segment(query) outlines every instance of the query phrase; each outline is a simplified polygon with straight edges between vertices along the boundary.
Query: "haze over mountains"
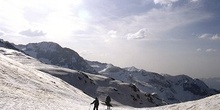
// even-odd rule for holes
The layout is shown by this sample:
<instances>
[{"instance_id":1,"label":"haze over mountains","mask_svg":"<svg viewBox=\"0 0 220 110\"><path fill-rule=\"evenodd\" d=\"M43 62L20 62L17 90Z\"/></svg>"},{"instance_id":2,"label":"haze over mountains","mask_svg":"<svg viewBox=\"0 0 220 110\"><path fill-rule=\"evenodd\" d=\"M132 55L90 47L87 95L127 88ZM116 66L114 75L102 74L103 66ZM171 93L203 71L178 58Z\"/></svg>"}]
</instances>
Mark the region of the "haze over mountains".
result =
<instances>
[{"instance_id":1,"label":"haze over mountains","mask_svg":"<svg viewBox=\"0 0 220 110\"><path fill-rule=\"evenodd\" d=\"M23 51L12 50L11 46L5 45L5 41L1 40L0 45L2 47L0 51L1 55L1 66L1 76L4 81L0 83L5 87L2 90L4 94L0 94L4 96L6 95L12 98L18 96L16 95L19 91L32 91L26 96L23 94L19 97L26 97L29 100L38 99L35 95L28 97L29 95L33 94L52 93L50 97L42 98L43 102L50 104L54 101L57 103L67 99L74 103L75 99L74 97L84 105L89 102L92 98L98 96L102 102L107 94L113 98L113 105L118 106L147 107L159 106L162 105L194 100L199 99L219 93L219 91L210 88L203 82L197 79L193 79L185 75L174 76L166 75L162 75L157 73L151 72L133 67L122 68L109 64L97 62L87 61L81 57L74 51L70 49L64 48L55 43L47 42L36 43L25 45L17 45L16 47ZM3 82L6 82L10 85L16 85L14 86L8 86L14 89L19 86L19 90L13 96L12 92L6 93L8 89L7 84ZM66 101L57 108L62 108L69 104ZM38 100L35 100L25 106L27 107ZM17 101L25 101L19 98L15 103L19 103ZM83 100L79 99L78 93L83 98ZM49 82L44 86L44 80ZM69 91L75 91L75 93L67 93ZM17 107L21 107L21 105L14 105ZM50 102L45 102L47 98ZM58 96L62 99L57 100ZM13 72L13 76L9 75ZM68 97L74 98L70 100ZM25 81L22 84L22 79ZM69 95L73 94L73 97ZM218 96L213 98L219 98ZM52 97L52 100L48 99ZM4 100L8 100L6 97ZM61 79L54 78L56 77ZM43 74L43 76L39 75ZM9 48L11 49L4 49Z\"/></svg>"},{"instance_id":2,"label":"haze over mountains","mask_svg":"<svg viewBox=\"0 0 220 110\"><path fill-rule=\"evenodd\" d=\"M216 77L217 78L214 77L212 78L204 78L200 79L203 81L208 85L210 86L208 87L214 88L218 90L220 90L220 85L219 87L220 83L220 78Z\"/></svg>"}]
</instances>

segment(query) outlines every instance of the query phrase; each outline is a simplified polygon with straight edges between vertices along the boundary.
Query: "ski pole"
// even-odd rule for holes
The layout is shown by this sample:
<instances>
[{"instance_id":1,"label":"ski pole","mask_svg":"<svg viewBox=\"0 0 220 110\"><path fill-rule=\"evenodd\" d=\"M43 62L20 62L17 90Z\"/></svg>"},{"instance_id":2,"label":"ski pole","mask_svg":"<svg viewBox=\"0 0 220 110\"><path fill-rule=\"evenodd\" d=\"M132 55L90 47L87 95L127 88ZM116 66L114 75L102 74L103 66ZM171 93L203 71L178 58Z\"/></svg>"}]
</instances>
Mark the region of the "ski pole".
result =
<instances>
[{"instance_id":1,"label":"ski pole","mask_svg":"<svg viewBox=\"0 0 220 110\"><path fill-rule=\"evenodd\" d=\"M90 110L91 106L91 103L89 109Z\"/></svg>"}]
</instances>

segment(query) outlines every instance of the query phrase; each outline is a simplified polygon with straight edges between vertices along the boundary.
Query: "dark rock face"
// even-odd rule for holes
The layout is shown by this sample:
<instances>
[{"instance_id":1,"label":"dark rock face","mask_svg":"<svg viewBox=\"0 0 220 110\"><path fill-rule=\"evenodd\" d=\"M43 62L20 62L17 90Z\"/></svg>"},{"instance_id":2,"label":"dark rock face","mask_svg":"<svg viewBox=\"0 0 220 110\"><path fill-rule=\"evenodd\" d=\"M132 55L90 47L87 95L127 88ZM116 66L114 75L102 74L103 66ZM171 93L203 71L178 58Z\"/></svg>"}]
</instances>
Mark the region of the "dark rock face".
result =
<instances>
[{"instance_id":1,"label":"dark rock face","mask_svg":"<svg viewBox=\"0 0 220 110\"><path fill-rule=\"evenodd\" d=\"M190 84L185 83L187 84L183 84L183 87L185 91L189 91L195 95L198 95L203 96L208 94L207 91L202 91L202 89L197 85L192 83Z\"/></svg>"},{"instance_id":2,"label":"dark rock face","mask_svg":"<svg viewBox=\"0 0 220 110\"><path fill-rule=\"evenodd\" d=\"M185 91L188 91L194 94L195 95L205 96L212 95L211 89L209 89L209 88L205 83L198 79L195 79L194 82L188 83L183 83L183 87ZM213 93L215 92L214 90Z\"/></svg>"},{"instance_id":3,"label":"dark rock face","mask_svg":"<svg viewBox=\"0 0 220 110\"><path fill-rule=\"evenodd\" d=\"M139 92L140 91L135 85L131 84L128 86L131 87L134 92Z\"/></svg>"},{"instance_id":4,"label":"dark rock face","mask_svg":"<svg viewBox=\"0 0 220 110\"><path fill-rule=\"evenodd\" d=\"M5 47L6 48L15 50L20 51L20 50L13 46L14 45L10 43L7 41L2 40L4 39L0 39L0 47Z\"/></svg>"}]
</instances>

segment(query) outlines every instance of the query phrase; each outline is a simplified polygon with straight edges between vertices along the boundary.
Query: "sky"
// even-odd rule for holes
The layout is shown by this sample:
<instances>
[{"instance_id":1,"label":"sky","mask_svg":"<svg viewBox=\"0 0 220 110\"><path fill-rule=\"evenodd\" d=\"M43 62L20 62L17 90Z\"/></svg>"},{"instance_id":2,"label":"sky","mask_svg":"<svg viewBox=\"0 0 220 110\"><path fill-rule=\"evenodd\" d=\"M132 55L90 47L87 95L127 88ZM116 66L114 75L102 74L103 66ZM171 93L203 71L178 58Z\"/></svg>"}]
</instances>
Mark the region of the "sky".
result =
<instances>
[{"instance_id":1,"label":"sky","mask_svg":"<svg viewBox=\"0 0 220 110\"><path fill-rule=\"evenodd\" d=\"M76 51L84 58L88 60L110 63L122 67L128 67L132 66L154 72L174 75L185 74L195 78L220 77L220 4L220 0L0 0L0 38L18 44L24 44L36 42L49 41L59 43L61 46L70 48Z\"/></svg>"}]
</instances>

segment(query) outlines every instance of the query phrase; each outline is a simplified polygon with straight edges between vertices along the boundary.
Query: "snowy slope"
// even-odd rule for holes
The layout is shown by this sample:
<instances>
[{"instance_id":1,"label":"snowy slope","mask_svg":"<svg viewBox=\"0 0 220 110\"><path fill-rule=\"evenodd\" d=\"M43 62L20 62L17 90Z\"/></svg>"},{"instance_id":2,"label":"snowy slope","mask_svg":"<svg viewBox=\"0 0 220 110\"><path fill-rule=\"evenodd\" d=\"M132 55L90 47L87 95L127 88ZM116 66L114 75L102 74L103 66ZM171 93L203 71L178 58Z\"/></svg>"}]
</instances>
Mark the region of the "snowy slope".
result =
<instances>
[{"instance_id":1,"label":"snowy slope","mask_svg":"<svg viewBox=\"0 0 220 110\"><path fill-rule=\"evenodd\" d=\"M73 108L76 110L80 109L84 106L88 108L88 103L90 103L93 99L86 95L81 91L72 86L57 78L47 74L25 65L9 57L20 55L25 56L22 53L11 50L0 48L0 88L0 109L3 110L59 110L73 110Z\"/></svg>"},{"instance_id":2,"label":"snowy slope","mask_svg":"<svg viewBox=\"0 0 220 110\"><path fill-rule=\"evenodd\" d=\"M148 110L220 110L220 94L216 94L218 95L214 95L200 100L195 101L191 101L183 103L175 104L164 106L158 107L147 109ZM146 110L146 108L142 109L145 110Z\"/></svg>"},{"instance_id":3,"label":"snowy slope","mask_svg":"<svg viewBox=\"0 0 220 110\"><path fill-rule=\"evenodd\" d=\"M193 79L185 75L174 76L166 75L162 75L157 73L151 72L146 71L141 69L138 69L134 67L123 68L117 67L111 64L102 63L96 62L92 62L88 61L89 64L97 70L100 74L105 76L114 78L115 79L120 80L127 83L132 83L136 85L141 91L148 93L153 93L158 95L158 97L162 99L169 104L183 102L203 98L216 93L218 92L214 90L209 88L205 83L197 79Z\"/></svg>"}]
</instances>

